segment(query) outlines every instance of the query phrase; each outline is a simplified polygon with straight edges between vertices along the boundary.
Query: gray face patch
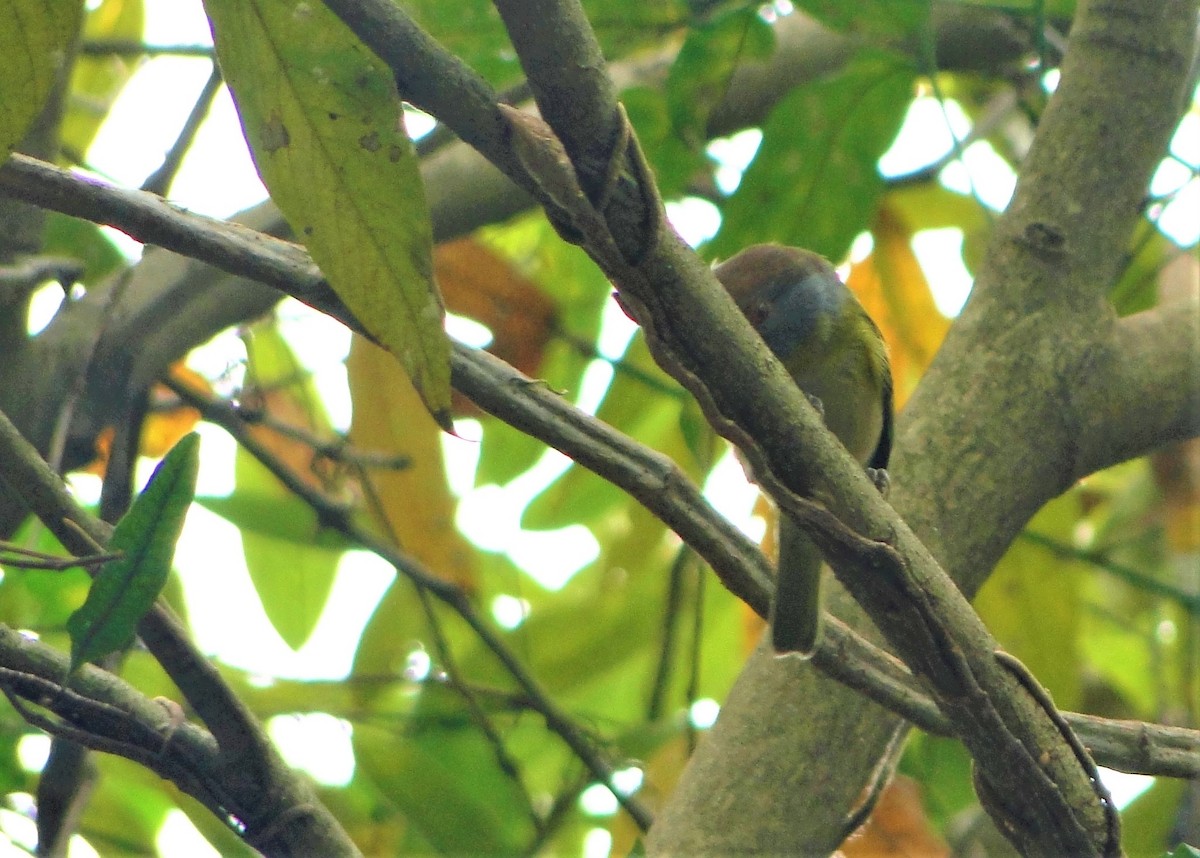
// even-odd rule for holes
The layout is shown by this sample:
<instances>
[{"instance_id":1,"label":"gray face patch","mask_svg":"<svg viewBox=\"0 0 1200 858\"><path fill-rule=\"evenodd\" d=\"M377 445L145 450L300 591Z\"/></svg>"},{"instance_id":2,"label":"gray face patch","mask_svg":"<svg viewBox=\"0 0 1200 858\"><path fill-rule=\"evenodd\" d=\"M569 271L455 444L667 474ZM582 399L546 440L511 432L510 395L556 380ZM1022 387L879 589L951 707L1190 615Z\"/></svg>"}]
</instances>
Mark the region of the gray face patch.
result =
<instances>
[{"instance_id":1,"label":"gray face patch","mask_svg":"<svg viewBox=\"0 0 1200 858\"><path fill-rule=\"evenodd\" d=\"M764 341L778 355L786 357L803 344L815 345L811 338L820 334L820 320L836 320L844 310L847 290L833 275L815 272L805 277L799 284L786 280L773 283L767 287L761 303L750 309L750 319L755 322ZM756 312L761 313L760 320L753 317Z\"/></svg>"}]
</instances>

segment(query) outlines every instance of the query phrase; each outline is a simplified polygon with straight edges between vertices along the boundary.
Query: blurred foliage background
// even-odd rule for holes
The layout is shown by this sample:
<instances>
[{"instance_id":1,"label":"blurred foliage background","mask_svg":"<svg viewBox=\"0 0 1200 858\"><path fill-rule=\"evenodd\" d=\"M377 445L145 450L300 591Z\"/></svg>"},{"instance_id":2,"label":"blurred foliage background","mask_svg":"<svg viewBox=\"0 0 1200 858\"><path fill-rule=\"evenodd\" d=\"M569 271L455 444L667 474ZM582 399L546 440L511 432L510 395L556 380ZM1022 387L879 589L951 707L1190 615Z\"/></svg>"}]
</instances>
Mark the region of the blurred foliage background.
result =
<instances>
[{"instance_id":1,"label":"blurred foliage background","mask_svg":"<svg viewBox=\"0 0 1200 858\"><path fill-rule=\"evenodd\" d=\"M712 259L768 239L810 247L837 262L889 341L901 409L952 321L954 285L977 261L998 204L979 189L1016 172L1054 81L1071 2L771 4L589 0L585 5L611 63L654 70L629 77L622 97L679 226ZM351 507L357 520L464 592L551 704L620 771L620 783L652 807L666 795L761 632L761 621L720 586L662 523L610 484L463 400L454 403L458 439L448 439L428 416L396 362L365 341L322 326L291 301L274 314L221 335L175 373L192 388L236 403L247 430L279 464L323 497ZM365 554L251 454L205 425L202 467L210 480L182 545L171 596L223 660L222 672L271 728L287 756L319 780L322 795L366 854L629 854L637 830L548 723L512 671L460 615ZM1089 477L1038 513L978 597L977 608L1004 646L1027 664L1063 709L1197 727L1200 720L1200 449L1194 441ZM641 338L623 326L608 284L579 250L563 244L539 213L524 213L438 245L434 272L447 305L494 354L634 439L668 456L719 502L738 494L736 469L690 398L652 362ZM956 742L915 735L869 833L847 844L846 854L967 852L979 821L966 754ZM250 850L201 808L129 761L98 756L99 778L79 830L78 854L149 854L208 845L225 856ZM1200 110L1193 99L1147 203L1111 300L1123 315L1155 305L1166 292L1197 288L1196 230L1170 228L1199 195ZM158 52L143 45L144 0L91 2L62 122L63 163L89 165L89 147L126 82ZM490 2L417 0L404 4L435 37L503 91L521 97L521 70ZM776 56L780 29L803 17L836 52L823 70L776 93L749 131L725 120L735 69ZM0 620L64 645L64 621L86 592L86 575L7 568L0 586ZM15 845L27 841L28 809L43 743L13 710L0 711L0 779L8 799L0 824ZM1196 788L1162 779L1124 809L1129 854L1160 855ZM105 230L52 214L45 223L43 250L82 258L86 288L130 264ZM164 388L143 437L142 455L156 458L201 418ZM925 162L884 175L879 163L901 134L940 140L953 115L966 121L954 146L927 146ZM969 62L936 43L941 23L1000 23L1013 43L963 47ZM146 653L133 653L123 674L150 696L176 693ZM772 511L762 502L742 517L770 551ZM12 540L55 551L43 528L28 521ZM320 659L334 637L353 660L336 670ZM437 129L417 147L424 156L441 149ZM922 236L950 236L919 257ZM288 660L254 659L257 646ZM214 557L244 560L219 572Z\"/></svg>"}]
</instances>

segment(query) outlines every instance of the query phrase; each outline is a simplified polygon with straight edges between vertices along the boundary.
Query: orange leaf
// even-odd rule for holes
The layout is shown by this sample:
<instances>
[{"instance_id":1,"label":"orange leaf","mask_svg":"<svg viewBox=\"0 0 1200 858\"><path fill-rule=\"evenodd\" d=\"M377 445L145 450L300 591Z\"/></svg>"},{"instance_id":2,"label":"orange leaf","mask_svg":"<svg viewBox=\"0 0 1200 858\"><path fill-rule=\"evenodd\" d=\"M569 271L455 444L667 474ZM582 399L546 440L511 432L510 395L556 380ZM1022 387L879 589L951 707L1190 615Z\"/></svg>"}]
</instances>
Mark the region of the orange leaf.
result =
<instances>
[{"instance_id":1,"label":"orange leaf","mask_svg":"<svg viewBox=\"0 0 1200 858\"><path fill-rule=\"evenodd\" d=\"M197 410L189 406L179 405L170 408L152 409L143 424L139 445L140 455L152 458L162 458L177 442L194 429L201 416ZM83 467L81 471L104 477L115 433L114 427L108 426L101 430L95 441L96 458ZM211 393L211 387L205 378L181 362L171 365L169 372L175 378L185 383L194 390ZM175 401L175 396L165 385L155 384L151 391L151 404Z\"/></svg>"},{"instance_id":2,"label":"orange leaf","mask_svg":"<svg viewBox=\"0 0 1200 858\"><path fill-rule=\"evenodd\" d=\"M440 245L435 249L434 264L436 277L449 310L476 320L491 330L494 339L488 350L527 375L535 374L541 363L543 352L552 332L555 307L535 283L521 276L504 258L473 239L466 238Z\"/></svg>"},{"instance_id":3,"label":"orange leaf","mask_svg":"<svg viewBox=\"0 0 1200 858\"><path fill-rule=\"evenodd\" d=\"M387 353L358 336L354 336L347 365L353 408L353 420L349 435L351 444L358 449L393 453L407 458L411 464L406 469L373 471L368 477L386 520L380 530L394 538L400 547L423 563L431 573L471 590L475 585L474 553L454 524L456 504L445 478L440 429L423 406L407 376Z\"/></svg>"},{"instance_id":4,"label":"orange leaf","mask_svg":"<svg viewBox=\"0 0 1200 858\"><path fill-rule=\"evenodd\" d=\"M949 855L949 849L937 834L927 819L921 799L920 787L908 777L898 776L884 789L877 805L865 824L847 839L836 854L848 858L905 858L918 855L933 858Z\"/></svg>"},{"instance_id":5,"label":"orange leaf","mask_svg":"<svg viewBox=\"0 0 1200 858\"><path fill-rule=\"evenodd\" d=\"M325 493L336 487L329 474L320 474L313 468L321 460L315 457L312 443L292 437L266 424L253 424L248 427L248 433L290 471L311 487ZM263 386L245 390L243 396L258 410L271 418L272 422L307 431L319 437L326 435L313 418L312 411L303 400L303 385L274 385L269 383Z\"/></svg>"},{"instance_id":6,"label":"orange leaf","mask_svg":"<svg viewBox=\"0 0 1200 858\"><path fill-rule=\"evenodd\" d=\"M875 244L871 255L851 268L847 283L879 326L888 344L895 386L897 410L901 407L932 359L949 327L949 321L936 308L927 279L911 248L911 233L898 215L885 205L878 213L873 231Z\"/></svg>"},{"instance_id":7,"label":"orange leaf","mask_svg":"<svg viewBox=\"0 0 1200 858\"><path fill-rule=\"evenodd\" d=\"M115 427L106 425L97 435L94 444L96 458L91 461L80 469L83 473L89 473L101 478L105 475L115 436Z\"/></svg>"}]
</instances>

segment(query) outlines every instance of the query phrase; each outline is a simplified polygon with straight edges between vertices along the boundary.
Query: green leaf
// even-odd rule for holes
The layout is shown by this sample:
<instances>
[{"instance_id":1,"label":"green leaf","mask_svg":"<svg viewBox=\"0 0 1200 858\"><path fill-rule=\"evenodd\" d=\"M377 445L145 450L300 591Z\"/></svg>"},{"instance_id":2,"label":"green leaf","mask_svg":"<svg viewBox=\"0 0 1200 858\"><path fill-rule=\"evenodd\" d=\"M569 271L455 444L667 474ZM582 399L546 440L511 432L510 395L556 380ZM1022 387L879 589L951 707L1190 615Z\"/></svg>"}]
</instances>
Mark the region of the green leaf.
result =
<instances>
[{"instance_id":1,"label":"green leaf","mask_svg":"<svg viewBox=\"0 0 1200 858\"><path fill-rule=\"evenodd\" d=\"M749 59L763 59L769 55L774 46L774 35L771 27L759 16L757 6L733 12L690 32L669 73L667 83L667 101L671 120L676 133L694 149L703 149L707 138L707 125L710 114L725 96L737 65Z\"/></svg>"},{"instance_id":2,"label":"green leaf","mask_svg":"<svg viewBox=\"0 0 1200 858\"><path fill-rule=\"evenodd\" d=\"M922 805L930 821L940 831L944 831L954 818L976 803L972 777L972 760L960 741L916 731L905 747L898 770L920 783L922 791Z\"/></svg>"},{"instance_id":3,"label":"green leaf","mask_svg":"<svg viewBox=\"0 0 1200 858\"><path fill-rule=\"evenodd\" d=\"M149 855L155 853L155 839L167 815L176 805L175 796L164 787L164 782L152 772L127 760L111 755L97 755L96 787L90 796L78 831L99 854Z\"/></svg>"},{"instance_id":4,"label":"green leaf","mask_svg":"<svg viewBox=\"0 0 1200 858\"><path fill-rule=\"evenodd\" d=\"M1150 789L1141 794L1121 811L1122 846L1126 854L1132 858L1159 858L1167 849L1172 828L1176 824L1187 785L1184 781L1168 778L1158 778Z\"/></svg>"},{"instance_id":5,"label":"green leaf","mask_svg":"<svg viewBox=\"0 0 1200 858\"><path fill-rule=\"evenodd\" d=\"M281 493L278 481L260 483L250 475L238 472L238 489L232 494L224 497L204 496L196 498L196 503L228 521L245 534L251 533L299 545L315 545L329 550L344 551L357 546L335 530L322 527L313 508L295 495Z\"/></svg>"},{"instance_id":6,"label":"green leaf","mask_svg":"<svg viewBox=\"0 0 1200 858\"><path fill-rule=\"evenodd\" d=\"M315 627L327 601L343 551L351 545L342 535L321 526L317 513L240 445L235 456L235 492L226 499L206 499L201 503L239 526L248 573L270 622L290 648L300 649ZM247 376L265 411L277 420L321 437L330 437L333 431L315 385L289 344L273 324L256 325L243 339L247 352ZM316 480L310 447L264 428L256 430L259 442L298 475Z\"/></svg>"},{"instance_id":7,"label":"green leaf","mask_svg":"<svg viewBox=\"0 0 1200 858\"><path fill-rule=\"evenodd\" d=\"M166 583L177 540L194 493L199 457L199 435L192 433L180 440L156 468L148 485L116 527L108 549L124 556L106 564L97 574L84 605L67 620L67 629L72 640L71 670L125 647L133 640L138 623L149 610Z\"/></svg>"},{"instance_id":8,"label":"green leaf","mask_svg":"<svg viewBox=\"0 0 1200 858\"><path fill-rule=\"evenodd\" d=\"M654 362L643 337L636 337L617 367L612 383L597 413L599 419L646 445L673 458L688 476L699 482L710 463L697 462L683 432L683 416L693 401L683 395L673 381ZM523 515L522 526L529 529L552 529L575 523L591 526L630 502L628 495L592 472L576 464L530 503Z\"/></svg>"},{"instance_id":9,"label":"green leaf","mask_svg":"<svg viewBox=\"0 0 1200 858\"><path fill-rule=\"evenodd\" d=\"M137 68L141 57L115 54L94 56L82 55L76 57L70 83L70 97L67 101L60 131L64 151L83 154L87 151L116 99ZM109 40L135 43L141 41L144 27L144 10L142 0L103 0L96 5L90 4L83 26L83 39L96 41Z\"/></svg>"},{"instance_id":10,"label":"green leaf","mask_svg":"<svg viewBox=\"0 0 1200 858\"><path fill-rule=\"evenodd\" d=\"M82 4L77 0L0 0L0 54L4 58L0 65L0 158L5 158L22 140L31 124L42 109L60 71L67 59L81 21Z\"/></svg>"},{"instance_id":11,"label":"green leaf","mask_svg":"<svg viewBox=\"0 0 1200 858\"><path fill-rule=\"evenodd\" d=\"M1055 556L1039 544L1019 539L1013 543L975 599L976 608L992 633L1009 652L1019 658L1049 691L1058 706L1067 709L1079 708L1082 678L1078 669L1080 652L1083 607L1080 583L1087 567L1063 561L1055 566L1053 575L1046 570L1055 564ZM1080 515L1080 498L1078 492L1069 492L1047 504L1030 522L1029 531L1069 544Z\"/></svg>"},{"instance_id":12,"label":"green leaf","mask_svg":"<svg viewBox=\"0 0 1200 858\"><path fill-rule=\"evenodd\" d=\"M101 227L88 221L54 212L46 212L41 252L50 255L71 256L84 264L84 270L79 280L86 284L96 284L125 264L126 259Z\"/></svg>"},{"instance_id":13,"label":"green leaf","mask_svg":"<svg viewBox=\"0 0 1200 858\"><path fill-rule=\"evenodd\" d=\"M513 854L526 845L531 834L527 811L514 780L496 765L494 750L450 693L433 686L421 691L423 709L435 704L443 710L443 718L431 717L426 727L419 713L413 728L405 735L370 724L356 725L353 739L357 764L435 853L449 855Z\"/></svg>"},{"instance_id":14,"label":"green leaf","mask_svg":"<svg viewBox=\"0 0 1200 858\"><path fill-rule=\"evenodd\" d=\"M401 105L390 73L322 3L298 5L280 0L206 0L222 71L232 91L259 172L272 196L337 293L367 330L402 363L430 412L445 429L450 424L449 341L443 329L444 310L432 274L432 231L415 153L403 129Z\"/></svg>"},{"instance_id":15,"label":"green leaf","mask_svg":"<svg viewBox=\"0 0 1200 858\"><path fill-rule=\"evenodd\" d=\"M832 29L857 35L882 39L916 33L922 29L929 17L931 4L926 0L873 0L863 3L847 3L842 0L798 0L796 6ZM1026 0L1031 4L1037 0Z\"/></svg>"},{"instance_id":16,"label":"green leaf","mask_svg":"<svg viewBox=\"0 0 1200 858\"><path fill-rule=\"evenodd\" d=\"M0 566L4 576L0 581L0 615L10 627L32 629L44 637L62 628L71 613L84 602L92 581L87 572L78 567L63 571L34 570ZM51 555L66 556L70 554L37 518L32 516L9 538L12 543Z\"/></svg>"},{"instance_id":17,"label":"green leaf","mask_svg":"<svg viewBox=\"0 0 1200 858\"><path fill-rule=\"evenodd\" d=\"M249 576L271 623L285 643L294 650L300 650L314 630L328 600L343 552L339 549L330 549L311 544L306 545L274 538L250 531L242 534L243 549Z\"/></svg>"},{"instance_id":18,"label":"green leaf","mask_svg":"<svg viewBox=\"0 0 1200 858\"><path fill-rule=\"evenodd\" d=\"M435 40L498 88L506 88L521 81L523 73L499 14L491 0L457 0L451 4L443 0L405 0L403 7ZM599 41L605 57L612 62L633 51L658 45L666 33L684 27L690 16L688 4L682 0L585 0L583 7Z\"/></svg>"},{"instance_id":19,"label":"green leaf","mask_svg":"<svg viewBox=\"0 0 1200 858\"><path fill-rule=\"evenodd\" d=\"M603 552L596 562L579 571L559 592L534 600L533 586L510 590L535 602L527 620L513 633L515 640L529 640L528 665L556 701L599 721L606 719L622 722L639 716L659 652L646 642L657 641L662 626L668 580L666 570L674 555L665 526L640 506L631 505L600 522L594 531ZM459 662L464 675L484 677L494 657L478 644L464 651ZM579 671L579 664L588 664L587 671Z\"/></svg>"},{"instance_id":20,"label":"green leaf","mask_svg":"<svg viewBox=\"0 0 1200 858\"><path fill-rule=\"evenodd\" d=\"M22 739L22 731L6 718L0 731L0 789L6 794L28 789L30 778L21 762L18 749Z\"/></svg>"},{"instance_id":21,"label":"green leaf","mask_svg":"<svg viewBox=\"0 0 1200 858\"><path fill-rule=\"evenodd\" d=\"M442 0L413 0L404 4L405 11L425 30L449 51L463 60L496 87L509 86L521 80L524 75L498 13L490 0L465 0L448 4Z\"/></svg>"},{"instance_id":22,"label":"green leaf","mask_svg":"<svg viewBox=\"0 0 1200 858\"><path fill-rule=\"evenodd\" d=\"M350 689L356 700L366 705L390 694L392 688L376 681L377 677L400 676L406 657L418 646L417 642L428 639L429 631L423 603L412 584L398 576L381 599L361 636L354 658L352 676L365 681L350 683Z\"/></svg>"},{"instance_id":23,"label":"green leaf","mask_svg":"<svg viewBox=\"0 0 1200 858\"><path fill-rule=\"evenodd\" d=\"M911 233L929 229L958 228L965 232L989 230L990 225L988 211L973 197L950 190L935 181L893 187L888 193L886 205L900 215L907 230Z\"/></svg>"},{"instance_id":24,"label":"green leaf","mask_svg":"<svg viewBox=\"0 0 1200 858\"><path fill-rule=\"evenodd\" d=\"M865 51L839 75L797 88L778 104L763 127L763 141L739 188L724 206L724 222L710 249L718 258L727 258L749 244L772 241L805 247L836 261L844 258L855 235L868 228L884 186L877 167L879 157L890 147L903 121L912 96L915 71L908 59L883 51Z\"/></svg>"},{"instance_id":25,"label":"green leaf","mask_svg":"<svg viewBox=\"0 0 1200 858\"><path fill-rule=\"evenodd\" d=\"M1130 251L1125 258L1124 269L1109 293L1110 300L1119 315L1126 316L1153 307L1159 300L1159 275L1162 268L1178 255L1180 249L1147 220L1142 220L1137 224Z\"/></svg>"}]
</instances>

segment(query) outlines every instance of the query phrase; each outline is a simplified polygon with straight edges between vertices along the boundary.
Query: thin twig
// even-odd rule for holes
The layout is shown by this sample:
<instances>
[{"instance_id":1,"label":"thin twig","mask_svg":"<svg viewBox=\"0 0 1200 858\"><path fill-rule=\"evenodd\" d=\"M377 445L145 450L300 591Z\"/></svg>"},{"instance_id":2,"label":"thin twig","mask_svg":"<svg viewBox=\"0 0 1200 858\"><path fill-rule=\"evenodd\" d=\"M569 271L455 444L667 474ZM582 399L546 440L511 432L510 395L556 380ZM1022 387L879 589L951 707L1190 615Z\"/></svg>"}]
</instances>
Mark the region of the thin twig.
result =
<instances>
[{"instance_id":1,"label":"thin twig","mask_svg":"<svg viewBox=\"0 0 1200 858\"><path fill-rule=\"evenodd\" d=\"M78 51L84 56L164 56L174 56L211 58L214 54L212 45L153 45L134 40L112 39L92 39L83 41Z\"/></svg>"},{"instance_id":2,"label":"thin twig","mask_svg":"<svg viewBox=\"0 0 1200 858\"><path fill-rule=\"evenodd\" d=\"M61 571L76 567L93 567L122 557L122 552L111 553L105 552L95 553L74 557L61 557L21 546L7 541L0 541L0 564L15 568Z\"/></svg>"},{"instance_id":3,"label":"thin twig","mask_svg":"<svg viewBox=\"0 0 1200 858\"><path fill-rule=\"evenodd\" d=\"M191 110L177 138L165 157L161 166L147 177L140 188L144 191L165 196L191 147L200 128L209 113L222 84L222 76L219 68L214 60L209 77Z\"/></svg>"},{"instance_id":4,"label":"thin twig","mask_svg":"<svg viewBox=\"0 0 1200 858\"><path fill-rule=\"evenodd\" d=\"M453 651L448 642L428 591L418 586L416 590L428 623L436 656L443 666L445 684L459 694L472 718L492 748L498 767L512 782L522 797L535 831L540 831L543 824L522 777L518 761L509 753L501 735L491 718L480 704L476 692L468 683L464 682ZM381 498L369 474L362 471L359 476L372 503L372 511L379 526L389 537L393 545L399 549L400 542L381 502Z\"/></svg>"},{"instance_id":5,"label":"thin twig","mask_svg":"<svg viewBox=\"0 0 1200 858\"><path fill-rule=\"evenodd\" d=\"M444 683L461 697L468 712L490 746L498 767L510 780L522 798L535 831L540 832L544 824L522 777L519 762L510 754L498 729L481 704L473 688L461 679L462 675L453 652L444 634L427 590L418 587L417 591L428 620L436 656L442 664L444 673Z\"/></svg>"},{"instance_id":6,"label":"thin twig","mask_svg":"<svg viewBox=\"0 0 1200 858\"><path fill-rule=\"evenodd\" d=\"M314 802L312 789L303 778L289 770L252 712L223 679L217 669L189 640L182 623L161 598L137 626L140 637L216 738L222 755L226 758L225 790L237 799L227 804L245 824L248 837L289 806ZM41 457L0 410L0 483L15 496L19 497L68 550L80 555L93 552L111 539L112 527L84 511ZM357 854L357 850L332 815L322 807L319 822L280 836L286 840L316 838L307 844L332 855Z\"/></svg>"},{"instance_id":7,"label":"thin twig","mask_svg":"<svg viewBox=\"0 0 1200 858\"><path fill-rule=\"evenodd\" d=\"M348 507L332 500L306 483L253 437L229 404L194 391L175 379L164 379L164 383L186 402L199 410L206 420L222 427L245 449L273 473L282 483L315 511L320 522L382 558L421 589L435 596L461 616L523 690L531 707L541 715L550 730L558 735L601 783L606 785L643 831L648 830L652 822L651 814L638 800L621 792L613 781L616 769L597 749L569 715L555 704L526 667L511 651L501 638L483 619L462 588L435 575L414 558L401 552L388 542L355 522Z\"/></svg>"},{"instance_id":8,"label":"thin twig","mask_svg":"<svg viewBox=\"0 0 1200 858\"><path fill-rule=\"evenodd\" d=\"M411 458L405 455L391 452L358 449L351 445L345 436L338 434L331 439L323 438L306 428L281 420L259 407L252 407L241 404L230 403L242 420L250 425L260 425L290 439L298 441L310 448L315 456L335 463L359 466L366 469L404 470L412 466ZM154 410L172 410L183 405L181 400L155 404Z\"/></svg>"},{"instance_id":9,"label":"thin twig","mask_svg":"<svg viewBox=\"0 0 1200 858\"><path fill-rule=\"evenodd\" d=\"M1194 594L1147 576L1137 570L1113 560L1102 551L1078 548L1043 534L1026 530L1018 538L1046 549L1059 557L1086 562L1140 590L1173 601L1193 616L1200 616L1200 594Z\"/></svg>"},{"instance_id":10,"label":"thin twig","mask_svg":"<svg viewBox=\"0 0 1200 858\"><path fill-rule=\"evenodd\" d=\"M685 584L694 554L686 545L680 545L668 574L666 597L662 607L660 641L655 670L646 707L646 717L649 722L661 718L665 708L665 701L676 657L678 628L683 607L683 596Z\"/></svg>"}]
</instances>

